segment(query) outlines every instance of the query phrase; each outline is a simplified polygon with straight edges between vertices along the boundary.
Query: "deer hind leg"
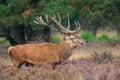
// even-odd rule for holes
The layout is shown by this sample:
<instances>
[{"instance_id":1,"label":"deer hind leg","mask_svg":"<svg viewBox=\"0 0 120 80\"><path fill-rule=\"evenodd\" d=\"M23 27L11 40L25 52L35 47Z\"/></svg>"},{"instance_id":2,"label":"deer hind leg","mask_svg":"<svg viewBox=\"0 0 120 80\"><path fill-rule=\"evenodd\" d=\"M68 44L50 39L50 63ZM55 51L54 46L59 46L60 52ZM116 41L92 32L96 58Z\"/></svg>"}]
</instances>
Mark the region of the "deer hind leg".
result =
<instances>
[{"instance_id":1,"label":"deer hind leg","mask_svg":"<svg viewBox=\"0 0 120 80\"><path fill-rule=\"evenodd\" d=\"M21 63L23 63L19 60L14 58L15 57L10 56L10 58L12 62L13 66L20 68L21 67Z\"/></svg>"},{"instance_id":2,"label":"deer hind leg","mask_svg":"<svg viewBox=\"0 0 120 80\"><path fill-rule=\"evenodd\" d=\"M61 60L60 62L56 62L51 65L54 70L57 66L57 65L61 64Z\"/></svg>"},{"instance_id":3,"label":"deer hind leg","mask_svg":"<svg viewBox=\"0 0 120 80\"><path fill-rule=\"evenodd\" d=\"M26 66L32 66L33 67L35 65L29 62L24 60L21 64L21 65L24 64Z\"/></svg>"}]
</instances>

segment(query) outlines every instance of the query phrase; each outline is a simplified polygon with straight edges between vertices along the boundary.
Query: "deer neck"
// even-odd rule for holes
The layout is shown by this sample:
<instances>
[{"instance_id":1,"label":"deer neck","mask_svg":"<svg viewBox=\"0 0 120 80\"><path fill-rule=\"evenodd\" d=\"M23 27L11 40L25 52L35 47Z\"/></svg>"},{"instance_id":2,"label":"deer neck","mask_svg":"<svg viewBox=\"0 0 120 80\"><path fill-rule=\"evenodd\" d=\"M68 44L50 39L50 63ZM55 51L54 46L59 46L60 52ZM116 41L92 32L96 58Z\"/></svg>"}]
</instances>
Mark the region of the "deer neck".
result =
<instances>
[{"instance_id":1,"label":"deer neck","mask_svg":"<svg viewBox=\"0 0 120 80\"><path fill-rule=\"evenodd\" d=\"M69 56L71 56L73 48L69 45L71 44L69 44L64 40L62 41L58 44L59 46L59 55L62 61L68 59Z\"/></svg>"}]
</instances>

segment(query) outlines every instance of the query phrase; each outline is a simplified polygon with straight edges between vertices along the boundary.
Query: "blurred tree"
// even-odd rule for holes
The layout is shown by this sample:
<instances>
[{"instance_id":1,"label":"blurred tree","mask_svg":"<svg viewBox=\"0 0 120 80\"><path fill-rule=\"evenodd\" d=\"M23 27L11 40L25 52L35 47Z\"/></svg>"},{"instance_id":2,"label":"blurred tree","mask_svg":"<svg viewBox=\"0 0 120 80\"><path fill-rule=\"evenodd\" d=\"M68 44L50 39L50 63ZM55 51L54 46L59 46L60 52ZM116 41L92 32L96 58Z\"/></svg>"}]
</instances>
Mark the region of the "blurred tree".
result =
<instances>
[{"instance_id":1,"label":"blurred tree","mask_svg":"<svg viewBox=\"0 0 120 80\"><path fill-rule=\"evenodd\" d=\"M49 41L50 31L50 29L46 27L41 27L33 22L36 16L47 14L49 14L51 15L59 12L62 18L62 21L63 25L66 25L66 13L69 13L70 15L71 22L73 27L71 28L74 28L73 24L74 20L79 20L83 28L89 30L94 34L96 33L96 29L97 29L102 26L105 27L105 25L115 25L119 33L120 23L120 0L73 0L75 1L71 0L0 0L0 31L6 32L5 33L5 35L10 42L14 45L16 44L20 44L25 43L28 41L34 40L36 36L42 36L42 37L45 41ZM13 44L13 40L16 43L14 44Z\"/></svg>"},{"instance_id":2,"label":"blurred tree","mask_svg":"<svg viewBox=\"0 0 120 80\"><path fill-rule=\"evenodd\" d=\"M95 35L96 31L95 33L96 29L97 29L102 26L105 27L106 27L107 24L108 26L112 24L119 24L120 20L117 19L120 18L120 10L119 12L120 7L117 5L120 4L120 1L118 0L78 0L78 4L80 4L76 7L80 10L78 10L83 23L86 29L87 28L89 30L91 30Z\"/></svg>"}]
</instances>

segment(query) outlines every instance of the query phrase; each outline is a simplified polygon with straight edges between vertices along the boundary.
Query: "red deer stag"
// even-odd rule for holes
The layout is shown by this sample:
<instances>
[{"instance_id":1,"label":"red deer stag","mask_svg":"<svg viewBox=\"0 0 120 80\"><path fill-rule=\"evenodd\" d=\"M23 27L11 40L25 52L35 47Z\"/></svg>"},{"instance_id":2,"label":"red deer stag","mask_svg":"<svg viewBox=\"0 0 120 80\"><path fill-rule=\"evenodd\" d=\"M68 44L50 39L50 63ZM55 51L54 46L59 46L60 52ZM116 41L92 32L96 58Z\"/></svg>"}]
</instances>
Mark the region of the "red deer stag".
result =
<instances>
[{"instance_id":1,"label":"red deer stag","mask_svg":"<svg viewBox=\"0 0 120 80\"><path fill-rule=\"evenodd\" d=\"M61 23L61 18L58 13L58 20L56 20L56 16L50 16L46 15L45 17L45 21L42 17L43 16L37 17L34 21L35 23L41 25L46 26L56 31L58 31L62 33L63 34L64 34L63 40L61 41L57 44L50 43L34 44L30 44L18 45L11 47L9 47L8 52L11 60L14 66L20 67L21 63L25 62L33 64L37 64L41 65L52 64L57 62L61 62L67 59L68 59L68 58L72 53L72 51L73 49L81 44L83 44L86 42L81 38L77 37L76 33L77 34L80 30L80 26L81 27L79 22L78 21L74 21L76 28L74 30L70 30L70 26L69 15L68 16L68 24L67 28L63 27ZM57 28L53 26L55 25L50 24L49 20L47 19L51 19L51 21L52 21L59 27Z\"/></svg>"}]
</instances>

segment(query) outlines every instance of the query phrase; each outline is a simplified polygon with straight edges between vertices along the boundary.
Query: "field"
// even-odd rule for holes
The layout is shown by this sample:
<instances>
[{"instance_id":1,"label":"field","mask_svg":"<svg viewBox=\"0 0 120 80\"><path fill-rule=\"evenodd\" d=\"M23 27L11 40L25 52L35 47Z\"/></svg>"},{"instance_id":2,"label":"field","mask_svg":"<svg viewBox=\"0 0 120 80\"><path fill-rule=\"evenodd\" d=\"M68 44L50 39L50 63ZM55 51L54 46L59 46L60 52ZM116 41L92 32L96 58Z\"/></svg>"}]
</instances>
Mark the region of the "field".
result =
<instances>
[{"instance_id":1,"label":"field","mask_svg":"<svg viewBox=\"0 0 120 80\"><path fill-rule=\"evenodd\" d=\"M23 66L19 69L15 69L17 68L11 66L12 64L9 59L9 57L7 53L7 50L9 46L4 45L0 45L0 80L120 80L120 42L119 40L115 40L115 41L105 43L93 42L87 43L86 45L82 46L80 46L73 51L73 55L66 61L58 65L57 66L54 70L51 66L51 65L43 66L39 66L37 65L33 66L29 66L21 65Z\"/></svg>"}]
</instances>

